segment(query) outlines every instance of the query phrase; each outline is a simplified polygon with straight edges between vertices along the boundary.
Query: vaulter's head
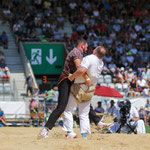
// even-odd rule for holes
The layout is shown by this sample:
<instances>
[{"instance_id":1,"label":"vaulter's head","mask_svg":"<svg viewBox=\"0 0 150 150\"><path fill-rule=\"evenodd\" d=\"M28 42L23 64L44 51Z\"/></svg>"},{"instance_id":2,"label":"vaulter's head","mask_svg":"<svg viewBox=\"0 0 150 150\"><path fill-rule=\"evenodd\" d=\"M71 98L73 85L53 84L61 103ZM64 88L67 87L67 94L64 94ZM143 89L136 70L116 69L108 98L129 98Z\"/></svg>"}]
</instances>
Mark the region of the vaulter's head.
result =
<instances>
[{"instance_id":1,"label":"vaulter's head","mask_svg":"<svg viewBox=\"0 0 150 150\"><path fill-rule=\"evenodd\" d=\"M93 52L93 54L94 54L100 59L101 59L105 56L106 52L105 48L103 46L99 46L95 48Z\"/></svg>"},{"instance_id":2,"label":"vaulter's head","mask_svg":"<svg viewBox=\"0 0 150 150\"><path fill-rule=\"evenodd\" d=\"M82 39L78 40L77 44L77 48L81 50L83 53L87 51L88 44L86 40Z\"/></svg>"}]
</instances>

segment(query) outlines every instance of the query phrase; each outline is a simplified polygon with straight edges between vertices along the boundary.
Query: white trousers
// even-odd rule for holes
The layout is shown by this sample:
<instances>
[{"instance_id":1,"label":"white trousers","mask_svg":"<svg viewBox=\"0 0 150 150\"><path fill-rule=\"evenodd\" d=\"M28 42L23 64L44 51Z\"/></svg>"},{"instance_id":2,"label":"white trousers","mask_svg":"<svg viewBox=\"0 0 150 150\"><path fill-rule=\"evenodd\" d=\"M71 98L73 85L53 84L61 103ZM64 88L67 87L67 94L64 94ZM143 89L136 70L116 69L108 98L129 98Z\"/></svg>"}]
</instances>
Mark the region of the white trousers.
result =
<instances>
[{"instance_id":1,"label":"white trousers","mask_svg":"<svg viewBox=\"0 0 150 150\"><path fill-rule=\"evenodd\" d=\"M64 112L63 119L63 130L68 131L73 131L73 117L72 113L75 107L78 106L79 111L80 127L80 132L83 133L91 133L90 128L89 114L90 108L90 101L81 103L78 102L72 94L70 94L69 97L68 103L66 108Z\"/></svg>"},{"instance_id":2,"label":"white trousers","mask_svg":"<svg viewBox=\"0 0 150 150\"><path fill-rule=\"evenodd\" d=\"M143 120L139 120L134 122L133 123L133 125L136 126L137 134L145 134L146 132L144 122ZM131 123L131 124L132 124L132 123Z\"/></svg>"}]
</instances>

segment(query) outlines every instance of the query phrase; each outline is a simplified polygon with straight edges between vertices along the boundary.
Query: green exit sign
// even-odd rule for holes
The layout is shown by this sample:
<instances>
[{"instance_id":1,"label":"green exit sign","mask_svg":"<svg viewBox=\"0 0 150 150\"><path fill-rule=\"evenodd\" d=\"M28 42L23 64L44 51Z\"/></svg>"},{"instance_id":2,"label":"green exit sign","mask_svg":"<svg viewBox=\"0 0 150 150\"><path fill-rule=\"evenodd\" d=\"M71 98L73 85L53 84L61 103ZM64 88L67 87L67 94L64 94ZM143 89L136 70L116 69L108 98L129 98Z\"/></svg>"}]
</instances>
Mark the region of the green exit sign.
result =
<instances>
[{"instance_id":1,"label":"green exit sign","mask_svg":"<svg viewBox=\"0 0 150 150\"><path fill-rule=\"evenodd\" d=\"M25 51L28 59L29 60L33 70L34 74L38 75L42 74L57 75L61 74L62 70L63 72L64 60L64 45L50 44L24 44Z\"/></svg>"}]
</instances>

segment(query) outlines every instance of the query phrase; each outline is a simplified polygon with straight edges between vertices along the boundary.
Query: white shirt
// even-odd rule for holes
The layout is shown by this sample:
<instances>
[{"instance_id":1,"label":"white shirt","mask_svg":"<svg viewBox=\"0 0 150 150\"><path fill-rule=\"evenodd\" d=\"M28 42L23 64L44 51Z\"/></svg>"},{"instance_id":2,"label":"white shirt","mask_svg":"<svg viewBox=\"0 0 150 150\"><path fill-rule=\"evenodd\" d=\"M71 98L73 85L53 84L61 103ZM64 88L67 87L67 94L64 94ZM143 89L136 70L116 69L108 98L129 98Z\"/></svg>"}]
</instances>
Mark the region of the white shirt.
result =
<instances>
[{"instance_id":1,"label":"white shirt","mask_svg":"<svg viewBox=\"0 0 150 150\"><path fill-rule=\"evenodd\" d=\"M145 96L149 94L149 89L147 88L146 87L143 91L143 93Z\"/></svg>"},{"instance_id":2,"label":"white shirt","mask_svg":"<svg viewBox=\"0 0 150 150\"><path fill-rule=\"evenodd\" d=\"M131 33L130 36L132 39L136 39L137 38L137 34L135 33Z\"/></svg>"},{"instance_id":3,"label":"white shirt","mask_svg":"<svg viewBox=\"0 0 150 150\"><path fill-rule=\"evenodd\" d=\"M99 11L95 10L94 12L93 10L93 15L96 17L100 16L99 15Z\"/></svg>"},{"instance_id":4,"label":"white shirt","mask_svg":"<svg viewBox=\"0 0 150 150\"><path fill-rule=\"evenodd\" d=\"M134 27L137 32L143 29L142 28L140 25L135 25L135 27Z\"/></svg>"},{"instance_id":5,"label":"white shirt","mask_svg":"<svg viewBox=\"0 0 150 150\"><path fill-rule=\"evenodd\" d=\"M116 64L109 64L108 67L109 69L113 68L117 69L117 68Z\"/></svg>"},{"instance_id":6,"label":"white shirt","mask_svg":"<svg viewBox=\"0 0 150 150\"><path fill-rule=\"evenodd\" d=\"M131 53L135 55L138 51L136 48L133 48L129 51L133 52Z\"/></svg>"},{"instance_id":7,"label":"white shirt","mask_svg":"<svg viewBox=\"0 0 150 150\"><path fill-rule=\"evenodd\" d=\"M138 111L137 111L135 107L131 107L130 112L130 119L129 120L133 119L131 118L139 117Z\"/></svg>"},{"instance_id":8,"label":"white shirt","mask_svg":"<svg viewBox=\"0 0 150 150\"><path fill-rule=\"evenodd\" d=\"M86 68L87 70L87 74L90 79L91 83L94 85L96 85L97 79L98 79L100 75L104 65L103 61L93 54L89 55L83 58L83 59L80 66ZM80 77L75 79L75 83L81 83L85 82L85 80L82 76Z\"/></svg>"},{"instance_id":9,"label":"white shirt","mask_svg":"<svg viewBox=\"0 0 150 150\"><path fill-rule=\"evenodd\" d=\"M132 56L127 56L126 58L128 62L133 63L134 59L134 57Z\"/></svg>"},{"instance_id":10,"label":"white shirt","mask_svg":"<svg viewBox=\"0 0 150 150\"><path fill-rule=\"evenodd\" d=\"M137 84L138 83L140 87L145 87L146 83L147 82L143 79L141 80L137 80Z\"/></svg>"},{"instance_id":11,"label":"white shirt","mask_svg":"<svg viewBox=\"0 0 150 150\"><path fill-rule=\"evenodd\" d=\"M128 79L131 83L132 79L136 78L135 77L134 72L128 72L127 75L129 79Z\"/></svg>"},{"instance_id":12,"label":"white shirt","mask_svg":"<svg viewBox=\"0 0 150 150\"><path fill-rule=\"evenodd\" d=\"M73 2L74 3L70 3L69 5L71 9L76 9L74 8L78 5L77 4Z\"/></svg>"}]
</instances>

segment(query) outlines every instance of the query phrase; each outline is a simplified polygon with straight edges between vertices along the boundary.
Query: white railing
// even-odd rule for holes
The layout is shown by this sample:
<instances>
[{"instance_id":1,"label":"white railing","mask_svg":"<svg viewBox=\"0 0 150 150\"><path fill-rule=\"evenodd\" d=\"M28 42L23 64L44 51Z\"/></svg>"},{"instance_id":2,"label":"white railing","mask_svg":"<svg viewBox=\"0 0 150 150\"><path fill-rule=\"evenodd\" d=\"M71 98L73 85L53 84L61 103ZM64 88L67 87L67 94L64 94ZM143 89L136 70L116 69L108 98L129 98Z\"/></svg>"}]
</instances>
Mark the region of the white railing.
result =
<instances>
[{"instance_id":1,"label":"white railing","mask_svg":"<svg viewBox=\"0 0 150 150\"><path fill-rule=\"evenodd\" d=\"M24 48L22 42L19 43L20 54L25 70L25 72L26 78L29 73L31 75L33 79L35 89L36 88L38 88L38 86L33 72L29 61L27 58Z\"/></svg>"}]
</instances>

